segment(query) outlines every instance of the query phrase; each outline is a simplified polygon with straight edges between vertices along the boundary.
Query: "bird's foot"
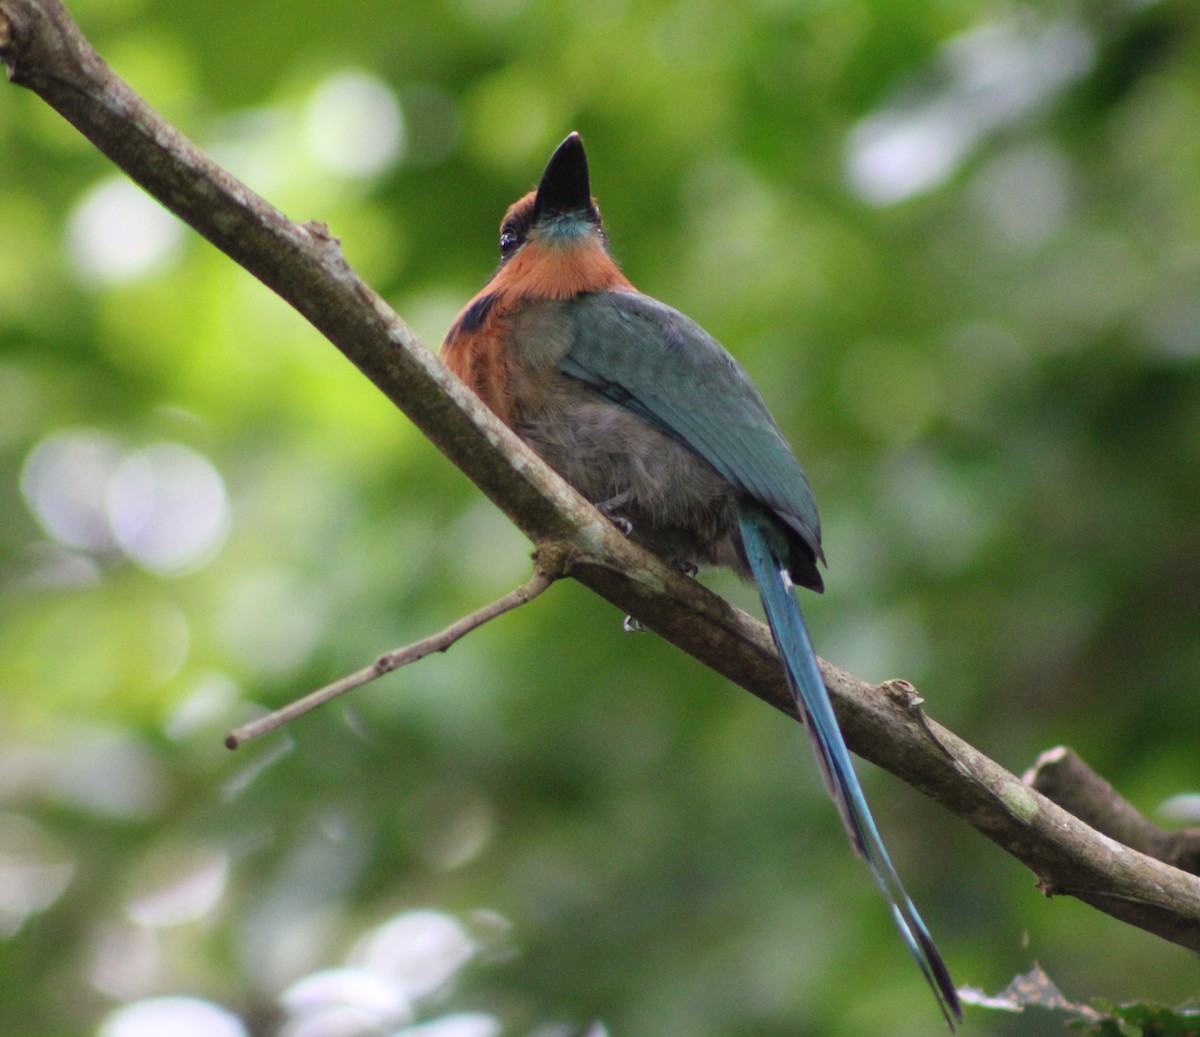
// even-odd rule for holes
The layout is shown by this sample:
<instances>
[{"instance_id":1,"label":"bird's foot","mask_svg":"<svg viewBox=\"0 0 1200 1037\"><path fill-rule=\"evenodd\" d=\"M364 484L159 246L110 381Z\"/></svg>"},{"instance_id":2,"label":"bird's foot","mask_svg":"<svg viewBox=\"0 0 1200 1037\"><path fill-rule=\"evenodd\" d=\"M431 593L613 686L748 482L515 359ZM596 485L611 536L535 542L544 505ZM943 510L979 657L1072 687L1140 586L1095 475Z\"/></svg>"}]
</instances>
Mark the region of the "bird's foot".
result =
<instances>
[{"instance_id":1,"label":"bird's foot","mask_svg":"<svg viewBox=\"0 0 1200 1037\"><path fill-rule=\"evenodd\" d=\"M625 517L618 515L610 514L606 516L620 531L627 538L632 536L634 528L632 521Z\"/></svg>"},{"instance_id":2,"label":"bird's foot","mask_svg":"<svg viewBox=\"0 0 1200 1037\"><path fill-rule=\"evenodd\" d=\"M626 490L607 499L595 503L595 507L599 510L627 537L632 535L634 528L632 521L625 516L617 513L619 509L629 502L632 496L632 490Z\"/></svg>"}]
</instances>

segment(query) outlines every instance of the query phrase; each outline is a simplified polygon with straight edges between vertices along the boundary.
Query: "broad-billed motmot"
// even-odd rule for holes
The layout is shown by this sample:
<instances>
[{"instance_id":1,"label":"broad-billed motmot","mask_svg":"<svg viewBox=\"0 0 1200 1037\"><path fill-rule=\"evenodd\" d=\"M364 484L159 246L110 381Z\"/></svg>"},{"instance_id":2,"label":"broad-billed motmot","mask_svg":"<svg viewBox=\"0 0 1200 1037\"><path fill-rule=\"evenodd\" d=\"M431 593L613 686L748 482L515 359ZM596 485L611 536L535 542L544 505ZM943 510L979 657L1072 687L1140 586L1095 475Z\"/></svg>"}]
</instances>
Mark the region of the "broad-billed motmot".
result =
<instances>
[{"instance_id":1,"label":"broad-billed motmot","mask_svg":"<svg viewBox=\"0 0 1200 1037\"><path fill-rule=\"evenodd\" d=\"M727 565L756 584L795 699L854 850L865 860L904 941L925 975L950 1026L962 1013L949 972L886 852L860 787L828 696L793 586L822 591L820 525L811 486L754 384L726 349L687 316L635 290L610 256L596 203L591 196L586 155L579 135L573 133L554 151L538 187L510 207L500 227L500 268L457 318L441 348L447 364L538 454L635 540L685 571L712 565Z\"/></svg>"}]
</instances>

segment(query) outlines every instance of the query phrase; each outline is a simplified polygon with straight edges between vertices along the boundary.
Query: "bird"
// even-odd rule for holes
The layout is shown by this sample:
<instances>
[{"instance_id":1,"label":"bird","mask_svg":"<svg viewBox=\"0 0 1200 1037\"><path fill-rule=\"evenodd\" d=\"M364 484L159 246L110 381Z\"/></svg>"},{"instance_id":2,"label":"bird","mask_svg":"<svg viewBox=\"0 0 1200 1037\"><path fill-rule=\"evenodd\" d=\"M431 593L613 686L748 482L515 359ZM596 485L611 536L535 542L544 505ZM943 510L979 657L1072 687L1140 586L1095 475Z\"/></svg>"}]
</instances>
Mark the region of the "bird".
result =
<instances>
[{"instance_id":1,"label":"bird","mask_svg":"<svg viewBox=\"0 0 1200 1037\"><path fill-rule=\"evenodd\" d=\"M850 839L885 899L896 927L928 983L952 1032L963 1016L957 992L943 959L888 855L863 793L829 698L794 588L823 591L820 521L811 485L759 391L733 356L691 318L634 288L610 254L581 136L573 131L554 151L536 188L508 207L500 226L498 268L451 325L440 350L444 361L527 445L631 538L689 575L708 567L728 567L756 586L800 716L814 745L824 780Z\"/></svg>"}]
</instances>

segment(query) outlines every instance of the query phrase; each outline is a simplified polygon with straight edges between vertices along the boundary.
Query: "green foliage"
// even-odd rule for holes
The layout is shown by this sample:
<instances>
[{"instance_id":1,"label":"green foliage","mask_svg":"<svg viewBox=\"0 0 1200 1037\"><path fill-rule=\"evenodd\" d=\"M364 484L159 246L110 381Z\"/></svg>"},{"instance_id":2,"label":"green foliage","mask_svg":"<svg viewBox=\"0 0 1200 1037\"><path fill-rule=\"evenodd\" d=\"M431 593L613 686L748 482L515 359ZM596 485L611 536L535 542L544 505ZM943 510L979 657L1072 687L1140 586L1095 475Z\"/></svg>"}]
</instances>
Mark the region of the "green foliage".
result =
<instances>
[{"instance_id":1,"label":"green foliage","mask_svg":"<svg viewBox=\"0 0 1200 1037\"><path fill-rule=\"evenodd\" d=\"M0 986L6 1034L92 1034L111 1013L184 996L224 1007L204 1024L271 1035L298 1018L296 985L338 967L354 978L299 989L332 1014L377 1005L376 1029L484 1012L515 1034L600 1019L613 1035L931 1034L938 1014L845 841L795 727L650 636L624 635L620 616L578 587L562 586L454 647L234 755L220 745L231 726L440 627L524 579L529 545L329 346L265 289L120 182L105 161L32 95L0 88ZM337 6L238 0L77 0L71 10L115 69L232 170L294 218L328 222L352 261L432 346L494 266L498 220L569 129L583 133L614 250L637 285L693 316L732 349L759 383L806 466L823 512L829 593L805 601L819 652L868 679L911 678L934 716L1016 771L1050 745L1067 742L1143 809L1197 786L1200 454L1200 135L1200 9L1185 0L994 3L983 0L617 3L487 0ZM1064 898L1046 902L1029 874L965 826L864 764L865 779L887 843L959 983L996 987L1034 955L1088 998L1179 1003L1196 988L1192 957ZM416 911L442 934L440 983L423 987L379 948ZM1028 1017L971 1011L971 1033L1034 1033ZM751 608L747 590L717 575L709 582Z\"/></svg>"}]
</instances>

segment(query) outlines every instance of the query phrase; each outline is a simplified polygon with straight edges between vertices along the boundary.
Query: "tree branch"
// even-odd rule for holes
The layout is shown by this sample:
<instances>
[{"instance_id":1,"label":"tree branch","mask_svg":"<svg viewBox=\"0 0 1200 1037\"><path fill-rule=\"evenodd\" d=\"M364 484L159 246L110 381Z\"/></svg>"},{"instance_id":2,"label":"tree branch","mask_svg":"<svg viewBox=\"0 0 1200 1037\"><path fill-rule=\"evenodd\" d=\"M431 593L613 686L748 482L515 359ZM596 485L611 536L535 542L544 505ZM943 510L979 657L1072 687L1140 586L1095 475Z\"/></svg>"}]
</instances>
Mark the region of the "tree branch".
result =
<instances>
[{"instance_id":1,"label":"tree branch","mask_svg":"<svg viewBox=\"0 0 1200 1037\"><path fill-rule=\"evenodd\" d=\"M0 0L0 53L12 80L38 93L148 192L292 305L323 333L540 547L562 552L564 571L703 663L787 714L795 716L773 643L765 627L631 543L527 448L411 334L405 325L345 262L337 242L322 224L295 224L206 157L117 78L87 42L58 0ZM875 688L826 663L823 672L849 745L930 796L1032 868L1046 894L1068 893L1116 917L1200 951L1200 879L1116 843L1092 829L925 715L913 688L900 680Z\"/></svg>"},{"instance_id":2,"label":"tree branch","mask_svg":"<svg viewBox=\"0 0 1200 1037\"><path fill-rule=\"evenodd\" d=\"M323 686L280 708L265 714L231 731L225 740L226 747L233 751L247 742L270 732L346 693L373 681L404 666L414 663L435 652L445 652L460 639L489 621L528 603L548 589L557 576L544 554L539 556L534 572L526 582L502 597L461 618L436 634L380 655L368 666Z\"/></svg>"},{"instance_id":3,"label":"tree branch","mask_svg":"<svg viewBox=\"0 0 1200 1037\"><path fill-rule=\"evenodd\" d=\"M1200 827L1167 831L1153 824L1107 782L1087 765L1073 749L1059 747L1043 753L1022 780L1096 830L1125 845L1163 862L1192 873L1200 872Z\"/></svg>"}]
</instances>

